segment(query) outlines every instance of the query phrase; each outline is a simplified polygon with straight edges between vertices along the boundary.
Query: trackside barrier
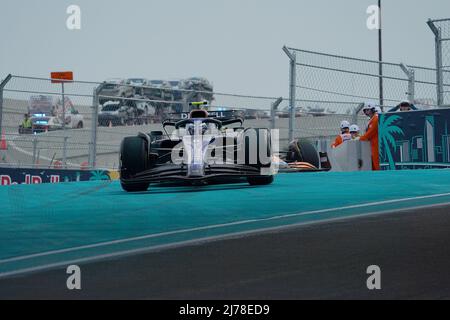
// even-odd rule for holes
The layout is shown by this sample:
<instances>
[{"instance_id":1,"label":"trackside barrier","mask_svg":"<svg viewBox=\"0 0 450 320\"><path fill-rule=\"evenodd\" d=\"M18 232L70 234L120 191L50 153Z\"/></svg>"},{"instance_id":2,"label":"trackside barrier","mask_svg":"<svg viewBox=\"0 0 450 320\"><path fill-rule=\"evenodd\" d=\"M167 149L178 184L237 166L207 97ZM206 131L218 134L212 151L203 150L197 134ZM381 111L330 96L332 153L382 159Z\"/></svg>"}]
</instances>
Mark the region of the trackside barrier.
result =
<instances>
[{"instance_id":1,"label":"trackside barrier","mask_svg":"<svg viewBox=\"0 0 450 320\"><path fill-rule=\"evenodd\" d=\"M343 172L366 171L371 171L372 169L371 152L370 143L361 141L347 141L335 149L330 149L330 152L328 153L330 161L332 167L332 171Z\"/></svg>"},{"instance_id":2,"label":"trackside barrier","mask_svg":"<svg viewBox=\"0 0 450 320\"><path fill-rule=\"evenodd\" d=\"M383 169L413 169L450 168L450 108L442 108L433 110L389 113L384 114L380 116L379 127L380 161Z\"/></svg>"},{"instance_id":3,"label":"trackside barrier","mask_svg":"<svg viewBox=\"0 0 450 320\"><path fill-rule=\"evenodd\" d=\"M32 184L53 183L68 182L91 181L110 181L117 180L119 176L118 172L106 170L75 170L35 169L0 168L0 185L3 186L23 184Z\"/></svg>"}]
</instances>

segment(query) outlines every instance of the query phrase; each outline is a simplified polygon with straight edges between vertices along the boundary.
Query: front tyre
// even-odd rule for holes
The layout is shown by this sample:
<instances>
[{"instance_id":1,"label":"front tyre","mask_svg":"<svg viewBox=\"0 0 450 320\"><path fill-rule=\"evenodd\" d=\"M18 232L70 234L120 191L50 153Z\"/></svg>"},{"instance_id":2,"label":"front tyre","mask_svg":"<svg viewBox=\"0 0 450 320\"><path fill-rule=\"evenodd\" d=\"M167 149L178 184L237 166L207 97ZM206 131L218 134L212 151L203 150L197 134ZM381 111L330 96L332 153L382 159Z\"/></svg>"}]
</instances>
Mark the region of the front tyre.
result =
<instances>
[{"instance_id":1,"label":"front tyre","mask_svg":"<svg viewBox=\"0 0 450 320\"><path fill-rule=\"evenodd\" d=\"M120 160L120 170L121 184L123 189L128 192L140 192L145 191L149 188L149 183L142 183L126 182L123 180L132 180L135 175L148 169L148 144L142 137L128 137L123 140L121 147Z\"/></svg>"}]
</instances>

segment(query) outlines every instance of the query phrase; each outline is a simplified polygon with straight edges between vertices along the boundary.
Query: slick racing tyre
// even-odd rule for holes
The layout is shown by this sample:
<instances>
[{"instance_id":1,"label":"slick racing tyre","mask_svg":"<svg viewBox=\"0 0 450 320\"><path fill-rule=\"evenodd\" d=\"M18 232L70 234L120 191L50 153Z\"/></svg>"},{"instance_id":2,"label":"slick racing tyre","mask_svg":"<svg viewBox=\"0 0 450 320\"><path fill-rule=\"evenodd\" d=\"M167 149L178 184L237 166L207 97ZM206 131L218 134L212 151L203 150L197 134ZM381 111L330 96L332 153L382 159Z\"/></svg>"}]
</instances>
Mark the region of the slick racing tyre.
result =
<instances>
[{"instance_id":1,"label":"slick racing tyre","mask_svg":"<svg viewBox=\"0 0 450 320\"><path fill-rule=\"evenodd\" d=\"M288 162L305 162L310 164L318 168L320 167L320 160L319 155L315 147L309 141L303 140L296 140L290 144L289 148L289 152L287 158Z\"/></svg>"},{"instance_id":2,"label":"slick racing tyre","mask_svg":"<svg viewBox=\"0 0 450 320\"><path fill-rule=\"evenodd\" d=\"M148 169L148 146L146 141L140 137L128 137L123 140L121 147L120 160L121 165L120 170L121 184L123 189L128 192L138 192L145 191L149 188L149 183L142 183L124 182L124 178L126 180L132 179L137 174Z\"/></svg>"}]
</instances>

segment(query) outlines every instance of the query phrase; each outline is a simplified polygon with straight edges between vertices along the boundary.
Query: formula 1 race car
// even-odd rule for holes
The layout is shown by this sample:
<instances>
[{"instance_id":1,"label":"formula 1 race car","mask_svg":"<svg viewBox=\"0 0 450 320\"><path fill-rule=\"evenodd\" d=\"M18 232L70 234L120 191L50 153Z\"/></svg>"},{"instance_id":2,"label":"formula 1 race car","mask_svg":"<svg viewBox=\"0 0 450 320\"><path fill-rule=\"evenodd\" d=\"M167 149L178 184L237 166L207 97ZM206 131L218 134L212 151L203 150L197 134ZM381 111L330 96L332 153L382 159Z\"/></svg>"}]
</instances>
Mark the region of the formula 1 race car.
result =
<instances>
[{"instance_id":1,"label":"formula 1 race car","mask_svg":"<svg viewBox=\"0 0 450 320\"><path fill-rule=\"evenodd\" d=\"M149 134L140 133L134 137L128 137L123 140L120 153L120 180L123 189L128 192L146 191L151 183L178 182L185 182L195 185L203 185L209 182L229 183L233 181L245 179L250 185L264 185L271 184L274 180L272 162L273 151L270 130L263 129L242 128L243 119L238 116L228 116L209 114L204 110L198 109L192 111L182 119L177 120L169 119L163 122L164 132L153 132ZM224 127L234 125L240 125L239 127L228 129ZM166 128L174 128L173 132L169 135ZM193 106L200 106L204 103L194 103Z\"/></svg>"}]
</instances>

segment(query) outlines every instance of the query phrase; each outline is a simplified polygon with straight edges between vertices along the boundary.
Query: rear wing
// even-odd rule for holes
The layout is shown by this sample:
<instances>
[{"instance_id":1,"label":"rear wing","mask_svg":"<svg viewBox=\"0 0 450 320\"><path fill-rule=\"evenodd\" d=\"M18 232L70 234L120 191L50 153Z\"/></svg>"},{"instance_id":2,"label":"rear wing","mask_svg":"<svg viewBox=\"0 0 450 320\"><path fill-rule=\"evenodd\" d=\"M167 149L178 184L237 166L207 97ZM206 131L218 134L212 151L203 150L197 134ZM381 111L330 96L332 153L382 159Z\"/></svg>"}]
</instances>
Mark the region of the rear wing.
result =
<instances>
[{"instance_id":1,"label":"rear wing","mask_svg":"<svg viewBox=\"0 0 450 320\"><path fill-rule=\"evenodd\" d=\"M244 119L242 118L221 118L209 117L209 119L203 121L208 122L213 122L213 121L218 123L216 124L220 124L220 127L238 123L242 126ZM182 123L190 121L190 120L191 119L188 118L184 119L178 119L180 120L168 119L163 121L163 128L170 127L176 127L180 125Z\"/></svg>"},{"instance_id":2,"label":"rear wing","mask_svg":"<svg viewBox=\"0 0 450 320\"><path fill-rule=\"evenodd\" d=\"M224 111L208 111L208 114L209 118L213 118L222 121L222 122L227 120L236 119L240 119L243 121L245 113L244 111L240 110L228 110ZM165 120L165 121L170 120L175 122L180 120L189 119L190 113L191 112L180 112L176 113L172 113L168 114L168 116Z\"/></svg>"},{"instance_id":3,"label":"rear wing","mask_svg":"<svg viewBox=\"0 0 450 320\"><path fill-rule=\"evenodd\" d=\"M220 123L219 127L221 127L233 124L238 123L242 126L244 122L244 114L242 111L232 110L227 111L216 111L208 112L208 118L212 120L217 121ZM174 113L168 115L170 116L162 122L163 129L168 137L170 137L166 129L168 127L172 127L176 128L180 126L184 122L189 121L190 112L182 112L178 113Z\"/></svg>"}]
</instances>

